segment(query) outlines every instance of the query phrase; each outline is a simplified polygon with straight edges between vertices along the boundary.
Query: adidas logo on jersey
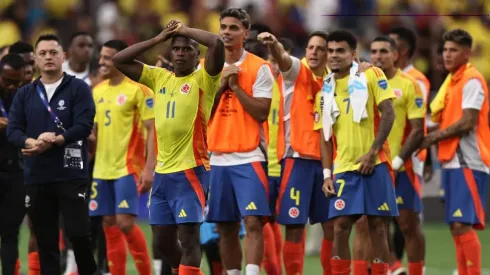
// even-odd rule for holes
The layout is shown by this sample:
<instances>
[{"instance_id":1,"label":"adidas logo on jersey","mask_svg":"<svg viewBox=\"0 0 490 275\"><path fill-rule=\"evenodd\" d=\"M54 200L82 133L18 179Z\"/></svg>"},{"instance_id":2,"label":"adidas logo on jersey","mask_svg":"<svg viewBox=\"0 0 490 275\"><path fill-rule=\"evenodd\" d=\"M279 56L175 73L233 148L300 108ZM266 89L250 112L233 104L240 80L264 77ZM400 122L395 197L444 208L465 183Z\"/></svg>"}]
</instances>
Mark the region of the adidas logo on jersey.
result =
<instances>
[{"instance_id":1,"label":"adidas logo on jersey","mask_svg":"<svg viewBox=\"0 0 490 275\"><path fill-rule=\"evenodd\" d=\"M129 205L126 200L123 200L118 206L118 208L125 208L125 209L129 208Z\"/></svg>"},{"instance_id":2,"label":"adidas logo on jersey","mask_svg":"<svg viewBox=\"0 0 490 275\"><path fill-rule=\"evenodd\" d=\"M399 196L398 198L397 196L396 203L400 205L401 205L405 202L403 202L403 198Z\"/></svg>"},{"instance_id":3,"label":"adidas logo on jersey","mask_svg":"<svg viewBox=\"0 0 490 275\"><path fill-rule=\"evenodd\" d=\"M246 210L257 210L257 208L254 202L250 202L252 203L249 203L245 209Z\"/></svg>"},{"instance_id":4,"label":"adidas logo on jersey","mask_svg":"<svg viewBox=\"0 0 490 275\"><path fill-rule=\"evenodd\" d=\"M463 217L462 213L460 209L458 209L453 213L453 217L459 217L457 218Z\"/></svg>"},{"instance_id":5,"label":"adidas logo on jersey","mask_svg":"<svg viewBox=\"0 0 490 275\"><path fill-rule=\"evenodd\" d=\"M378 206L378 210L381 211L388 211L390 210L388 205L387 203L383 203L379 208Z\"/></svg>"},{"instance_id":6,"label":"adidas logo on jersey","mask_svg":"<svg viewBox=\"0 0 490 275\"><path fill-rule=\"evenodd\" d=\"M180 211L178 216L179 218L183 218L187 217L186 213L182 208L181 211Z\"/></svg>"}]
</instances>

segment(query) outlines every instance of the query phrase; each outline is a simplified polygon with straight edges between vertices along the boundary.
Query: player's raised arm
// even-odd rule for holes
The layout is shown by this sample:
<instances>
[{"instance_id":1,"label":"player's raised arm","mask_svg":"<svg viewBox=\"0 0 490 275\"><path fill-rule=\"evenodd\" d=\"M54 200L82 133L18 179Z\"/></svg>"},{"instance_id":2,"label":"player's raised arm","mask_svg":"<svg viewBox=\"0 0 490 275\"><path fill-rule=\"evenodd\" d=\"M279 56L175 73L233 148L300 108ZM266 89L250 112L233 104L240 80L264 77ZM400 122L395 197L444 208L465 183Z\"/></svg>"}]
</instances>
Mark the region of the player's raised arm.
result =
<instances>
[{"instance_id":1,"label":"player's raised arm","mask_svg":"<svg viewBox=\"0 0 490 275\"><path fill-rule=\"evenodd\" d=\"M125 75L135 81L139 81L143 71L143 63L136 60L136 58L157 44L162 43L166 41L174 35L178 27L177 21L171 21L160 34L148 40L138 43L118 52L112 59L114 66Z\"/></svg>"},{"instance_id":2,"label":"player's raised arm","mask_svg":"<svg viewBox=\"0 0 490 275\"><path fill-rule=\"evenodd\" d=\"M292 65L292 60L289 54L285 50L283 45L279 42L275 36L267 32L265 32L258 35L257 39L263 43L268 47L269 51L272 56L277 62L280 71L285 72L289 71Z\"/></svg>"},{"instance_id":3,"label":"player's raised arm","mask_svg":"<svg viewBox=\"0 0 490 275\"><path fill-rule=\"evenodd\" d=\"M198 43L208 47L207 54L206 52L204 67L207 73L212 76L218 75L223 70L223 66L225 61L225 50L223 41L220 36L203 30L188 27L182 23L177 21L178 25L176 35L184 36L194 40Z\"/></svg>"}]
</instances>

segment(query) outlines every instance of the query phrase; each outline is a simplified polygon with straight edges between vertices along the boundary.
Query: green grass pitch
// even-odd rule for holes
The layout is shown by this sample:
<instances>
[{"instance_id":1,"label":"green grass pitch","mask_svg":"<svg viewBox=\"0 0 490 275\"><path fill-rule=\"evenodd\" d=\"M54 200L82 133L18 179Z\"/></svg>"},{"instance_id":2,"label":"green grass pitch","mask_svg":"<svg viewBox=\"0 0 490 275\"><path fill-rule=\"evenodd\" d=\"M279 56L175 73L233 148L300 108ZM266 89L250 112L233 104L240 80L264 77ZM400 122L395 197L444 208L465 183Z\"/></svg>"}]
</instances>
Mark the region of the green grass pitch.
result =
<instances>
[{"instance_id":1,"label":"green grass pitch","mask_svg":"<svg viewBox=\"0 0 490 275\"><path fill-rule=\"evenodd\" d=\"M456 266L454 247L453 242L448 229L446 225L441 223L425 223L424 229L426 240L426 264L427 268L426 275L451 275ZM482 251L483 275L490 275L490 233L484 231L479 233L480 239L482 246ZM27 255L28 229L23 225L20 238L20 248L21 270L24 274L27 274ZM306 257L304 275L321 275L322 273L319 257L314 256L312 257ZM133 263L131 256L128 251L127 275L138 275ZM146 224L140 224L147 237L148 244L151 244L151 228ZM207 264L203 260L203 270L205 274L209 274Z\"/></svg>"}]
</instances>

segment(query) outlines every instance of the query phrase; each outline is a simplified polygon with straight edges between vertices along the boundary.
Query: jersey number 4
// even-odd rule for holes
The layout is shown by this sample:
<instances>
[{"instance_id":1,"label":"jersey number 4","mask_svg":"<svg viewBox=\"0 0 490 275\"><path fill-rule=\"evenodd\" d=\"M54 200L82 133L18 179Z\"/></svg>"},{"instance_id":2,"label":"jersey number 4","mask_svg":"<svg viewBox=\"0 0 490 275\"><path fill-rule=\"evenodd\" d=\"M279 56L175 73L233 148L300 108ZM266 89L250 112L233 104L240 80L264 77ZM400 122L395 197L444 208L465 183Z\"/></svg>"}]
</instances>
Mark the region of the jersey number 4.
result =
<instances>
[{"instance_id":1,"label":"jersey number 4","mask_svg":"<svg viewBox=\"0 0 490 275\"><path fill-rule=\"evenodd\" d=\"M175 108L176 102L174 101L169 101L167 102L166 111L166 118L174 118L175 116Z\"/></svg>"}]
</instances>

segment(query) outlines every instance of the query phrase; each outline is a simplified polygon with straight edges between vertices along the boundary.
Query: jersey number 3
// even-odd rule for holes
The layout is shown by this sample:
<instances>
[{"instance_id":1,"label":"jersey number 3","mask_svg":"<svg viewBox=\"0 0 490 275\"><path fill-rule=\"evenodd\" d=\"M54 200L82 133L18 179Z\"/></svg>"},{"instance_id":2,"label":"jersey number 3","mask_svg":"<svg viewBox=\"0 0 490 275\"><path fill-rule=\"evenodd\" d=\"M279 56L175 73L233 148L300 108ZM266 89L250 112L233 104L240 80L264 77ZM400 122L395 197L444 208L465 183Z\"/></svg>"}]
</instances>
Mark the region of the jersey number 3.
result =
<instances>
[{"instance_id":1,"label":"jersey number 3","mask_svg":"<svg viewBox=\"0 0 490 275\"><path fill-rule=\"evenodd\" d=\"M169 101L167 102L166 111L166 118L174 118L175 116L175 108L176 102L174 101Z\"/></svg>"}]
</instances>

